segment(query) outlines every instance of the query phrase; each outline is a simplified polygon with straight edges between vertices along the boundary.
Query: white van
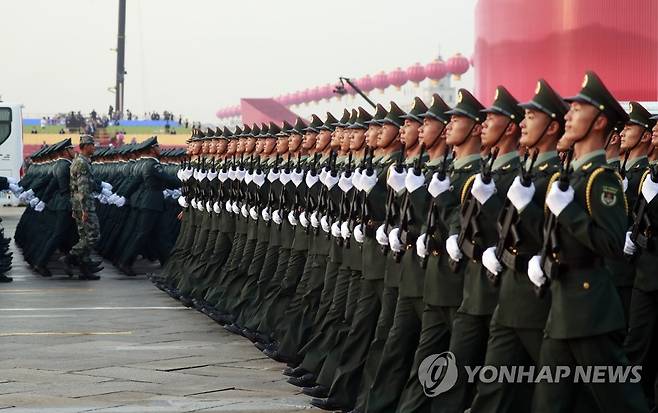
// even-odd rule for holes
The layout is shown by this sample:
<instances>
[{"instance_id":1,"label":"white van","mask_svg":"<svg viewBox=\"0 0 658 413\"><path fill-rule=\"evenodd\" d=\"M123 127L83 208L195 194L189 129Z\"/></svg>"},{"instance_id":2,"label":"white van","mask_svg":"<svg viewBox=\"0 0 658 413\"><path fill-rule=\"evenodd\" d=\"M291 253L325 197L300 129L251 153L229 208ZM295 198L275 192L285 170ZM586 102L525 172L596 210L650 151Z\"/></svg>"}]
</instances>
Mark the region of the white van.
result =
<instances>
[{"instance_id":1,"label":"white van","mask_svg":"<svg viewBox=\"0 0 658 413\"><path fill-rule=\"evenodd\" d=\"M17 179L21 177L23 161L23 134L22 109L24 105L4 102L0 102L0 176L9 177L13 177ZM16 205L18 202L10 192L0 194L0 203Z\"/></svg>"}]
</instances>

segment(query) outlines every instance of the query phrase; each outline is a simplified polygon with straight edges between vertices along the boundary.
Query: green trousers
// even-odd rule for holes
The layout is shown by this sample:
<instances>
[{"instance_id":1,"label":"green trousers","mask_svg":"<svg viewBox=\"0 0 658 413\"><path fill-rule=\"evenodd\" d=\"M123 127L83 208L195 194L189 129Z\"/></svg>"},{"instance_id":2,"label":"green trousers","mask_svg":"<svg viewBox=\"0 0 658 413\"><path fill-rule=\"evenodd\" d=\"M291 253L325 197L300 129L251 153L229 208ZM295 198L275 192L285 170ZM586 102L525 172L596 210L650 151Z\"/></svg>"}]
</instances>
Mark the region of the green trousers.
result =
<instances>
[{"instance_id":1,"label":"green trousers","mask_svg":"<svg viewBox=\"0 0 658 413\"><path fill-rule=\"evenodd\" d=\"M605 413L622 412L627 413L648 412L648 408L640 383L632 383L628 381L624 383L603 382L586 384L574 383L572 378L568 377L556 383L549 383L542 381L536 384L535 394L532 411L538 413L563 413L572 412L581 393L584 388L592 394L599 412ZM572 370L577 366L628 366L629 362L622 348L622 334L611 333L597 336L571 339L557 339L545 338L542 344L540 356L540 366L570 366Z\"/></svg>"},{"instance_id":2,"label":"green trousers","mask_svg":"<svg viewBox=\"0 0 658 413\"><path fill-rule=\"evenodd\" d=\"M629 327L624 346L625 351L632 365L642 365L642 383L646 397L654 405L658 404L657 396L658 392L654 389L658 380L657 374L658 370L658 291L645 291L638 289L633 289L629 317Z\"/></svg>"}]
</instances>

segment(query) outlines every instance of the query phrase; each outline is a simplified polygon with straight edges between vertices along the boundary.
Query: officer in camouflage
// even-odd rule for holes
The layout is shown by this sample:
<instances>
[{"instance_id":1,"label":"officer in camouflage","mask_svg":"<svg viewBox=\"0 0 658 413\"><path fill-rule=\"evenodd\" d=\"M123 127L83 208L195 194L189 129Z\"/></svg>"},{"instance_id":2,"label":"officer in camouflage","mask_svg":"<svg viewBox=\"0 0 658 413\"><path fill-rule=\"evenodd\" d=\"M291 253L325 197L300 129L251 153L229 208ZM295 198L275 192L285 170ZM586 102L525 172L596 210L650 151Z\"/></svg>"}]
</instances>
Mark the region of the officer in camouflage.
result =
<instances>
[{"instance_id":1,"label":"officer in camouflage","mask_svg":"<svg viewBox=\"0 0 658 413\"><path fill-rule=\"evenodd\" d=\"M72 162L70 169L70 182L72 213L78 230L79 240L71 249L68 261L79 265L81 273L79 279L92 280L97 280L101 277L93 273L101 270L91 260L90 255L100 236L99 222L96 213L95 199L92 194L95 183L91 168L91 157L95 151L93 136L83 135L80 139L79 147L80 151Z\"/></svg>"}]
</instances>

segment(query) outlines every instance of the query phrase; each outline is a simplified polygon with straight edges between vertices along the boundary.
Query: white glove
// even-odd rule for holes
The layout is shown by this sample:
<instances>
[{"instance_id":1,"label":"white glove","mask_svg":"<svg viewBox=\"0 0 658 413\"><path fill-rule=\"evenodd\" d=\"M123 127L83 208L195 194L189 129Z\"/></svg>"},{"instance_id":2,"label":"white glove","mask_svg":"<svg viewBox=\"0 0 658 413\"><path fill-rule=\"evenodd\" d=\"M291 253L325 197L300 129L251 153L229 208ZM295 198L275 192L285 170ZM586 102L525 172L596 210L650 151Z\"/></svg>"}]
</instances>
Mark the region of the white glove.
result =
<instances>
[{"instance_id":1,"label":"white glove","mask_svg":"<svg viewBox=\"0 0 658 413\"><path fill-rule=\"evenodd\" d=\"M172 198L177 199L182 195L180 194L182 194L180 189L176 189L171 192L171 194Z\"/></svg>"},{"instance_id":2,"label":"white glove","mask_svg":"<svg viewBox=\"0 0 658 413\"><path fill-rule=\"evenodd\" d=\"M392 251L396 252L400 252L402 249L403 245L400 240L399 237L399 228L396 227L391 230L388 237L389 239L389 245Z\"/></svg>"},{"instance_id":3,"label":"white glove","mask_svg":"<svg viewBox=\"0 0 658 413\"><path fill-rule=\"evenodd\" d=\"M108 197L108 203L114 205L118 199L120 197L116 194L112 194L112 195Z\"/></svg>"},{"instance_id":4,"label":"white glove","mask_svg":"<svg viewBox=\"0 0 658 413\"><path fill-rule=\"evenodd\" d=\"M289 222L292 226L296 226L298 222L296 217L295 216L293 211L290 211L287 217Z\"/></svg>"},{"instance_id":5,"label":"white glove","mask_svg":"<svg viewBox=\"0 0 658 413\"><path fill-rule=\"evenodd\" d=\"M376 239L379 244L383 246L388 246L389 242L388 236L385 231L384 227L384 223L377 228L376 233Z\"/></svg>"},{"instance_id":6,"label":"white glove","mask_svg":"<svg viewBox=\"0 0 658 413\"><path fill-rule=\"evenodd\" d=\"M351 235L351 234L348 223L347 221L346 221L342 223L340 229L340 236L344 239L348 239Z\"/></svg>"},{"instance_id":7,"label":"white glove","mask_svg":"<svg viewBox=\"0 0 658 413\"><path fill-rule=\"evenodd\" d=\"M642 187L641 192L647 203L650 203L658 193L658 183L652 181L651 176L648 176L644 181Z\"/></svg>"},{"instance_id":8,"label":"white glove","mask_svg":"<svg viewBox=\"0 0 658 413\"><path fill-rule=\"evenodd\" d=\"M204 205L202 201L197 201L197 208L199 211L203 211L204 209Z\"/></svg>"},{"instance_id":9,"label":"white glove","mask_svg":"<svg viewBox=\"0 0 658 413\"><path fill-rule=\"evenodd\" d=\"M23 202L29 202L29 200L34 196L34 192L32 189L28 189L30 190L24 192L19 196L19 200Z\"/></svg>"},{"instance_id":10,"label":"white glove","mask_svg":"<svg viewBox=\"0 0 658 413\"><path fill-rule=\"evenodd\" d=\"M358 224L360 225L355 226L354 231L354 237L357 242L362 243L364 242L365 238L365 236L362 230L363 226L363 224Z\"/></svg>"},{"instance_id":11,"label":"white glove","mask_svg":"<svg viewBox=\"0 0 658 413\"><path fill-rule=\"evenodd\" d=\"M6 177L7 180L9 184L14 184L15 186L18 182L18 180L16 178L12 177Z\"/></svg>"},{"instance_id":12,"label":"white glove","mask_svg":"<svg viewBox=\"0 0 658 413\"><path fill-rule=\"evenodd\" d=\"M246 205L242 205L240 211L243 217L245 217L245 218L249 216L249 213L247 208Z\"/></svg>"},{"instance_id":13,"label":"white glove","mask_svg":"<svg viewBox=\"0 0 658 413\"><path fill-rule=\"evenodd\" d=\"M103 181L102 180L101 185L102 189L106 189L110 191L114 188L113 187L110 183Z\"/></svg>"},{"instance_id":14,"label":"white glove","mask_svg":"<svg viewBox=\"0 0 658 413\"><path fill-rule=\"evenodd\" d=\"M277 225L282 223L282 219L280 211L278 209L273 212L272 217L273 220Z\"/></svg>"},{"instance_id":15,"label":"white glove","mask_svg":"<svg viewBox=\"0 0 658 413\"><path fill-rule=\"evenodd\" d=\"M513 181L508 191L507 196L518 212L522 211L527 205L531 202L535 192L535 188L534 183L531 183L530 186L526 187L521 183L521 179L517 176Z\"/></svg>"},{"instance_id":16,"label":"white glove","mask_svg":"<svg viewBox=\"0 0 658 413\"><path fill-rule=\"evenodd\" d=\"M540 287L546 282L546 278L540 264L541 257L538 255L532 257L529 261L528 266L528 276L530 280L535 286Z\"/></svg>"},{"instance_id":17,"label":"white glove","mask_svg":"<svg viewBox=\"0 0 658 413\"><path fill-rule=\"evenodd\" d=\"M177 178L182 181L185 181L186 179L184 177L185 174L183 170L181 169L179 169L176 174Z\"/></svg>"},{"instance_id":18,"label":"white glove","mask_svg":"<svg viewBox=\"0 0 658 413\"><path fill-rule=\"evenodd\" d=\"M17 194L21 192L23 188L14 183L9 183L9 187L11 191L15 194Z\"/></svg>"},{"instance_id":19,"label":"white glove","mask_svg":"<svg viewBox=\"0 0 658 413\"><path fill-rule=\"evenodd\" d=\"M213 209L214 213L219 214L221 213L221 209L220 205L216 200L213 205Z\"/></svg>"},{"instance_id":20,"label":"white glove","mask_svg":"<svg viewBox=\"0 0 658 413\"><path fill-rule=\"evenodd\" d=\"M112 194L111 190L107 189L108 188L103 188L100 193L106 197L108 197L112 195Z\"/></svg>"},{"instance_id":21,"label":"white glove","mask_svg":"<svg viewBox=\"0 0 658 413\"><path fill-rule=\"evenodd\" d=\"M320 222L318 218L317 211L314 211L311 215L311 221L310 219L311 224L314 228L318 228L320 226Z\"/></svg>"},{"instance_id":22,"label":"white glove","mask_svg":"<svg viewBox=\"0 0 658 413\"><path fill-rule=\"evenodd\" d=\"M213 211L212 205L211 205L210 201L206 201L205 207L206 211L206 212L211 213L209 212Z\"/></svg>"},{"instance_id":23,"label":"white glove","mask_svg":"<svg viewBox=\"0 0 658 413\"><path fill-rule=\"evenodd\" d=\"M279 175L279 179L282 184L285 185L291 180L291 176L290 173L286 173L285 171L281 171Z\"/></svg>"},{"instance_id":24,"label":"white glove","mask_svg":"<svg viewBox=\"0 0 658 413\"><path fill-rule=\"evenodd\" d=\"M319 179L322 184L325 184L324 180L329 173L329 169L326 167L321 170L319 175Z\"/></svg>"},{"instance_id":25,"label":"white glove","mask_svg":"<svg viewBox=\"0 0 658 413\"><path fill-rule=\"evenodd\" d=\"M193 198L190 203L191 203L193 209L197 209L197 203L195 198Z\"/></svg>"},{"instance_id":26,"label":"white glove","mask_svg":"<svg viewBox=\"0 0 658 413\"><path fill-rule=\"evenodd\" d=\"M33 197L29 202L29 204L33 209L40 201L38 197Z\"/></svg>"},{"instance_id":27,"label":"white glove","mask_svg":"<svg viewBox=\"0 0 658 413\"><path fill-rule=\"evenodd\" d=\"M242 168L239 168L236 172L236 179L240 181L243 181L245 177L246 173L246 170Z\"/></svg>"},{"instance_id":28,"label":"white glove","mask_svg":"<svg viewBox=\"0 0 658 413\"><path fill-rule=\"evenodd\" d=\"M226 201L225 206L225 210L229 213L233 212L232 211L232 205L230 201Z\"/></svg>"},{"instance_id":29,"label":"white glove","mask_svg":"<svg viewBox=\"0 0 658 413\"><path fill-rule=\"evenodd\" d=\"M416 253L420 258L424 258L427 256L428 252L426 246L427 235L428 234L424 233L417 238L416 243Z\"/></svg>"},{"instance_id":30,"label":"white glove","mask_svg":"<svg viewBox=\"0 0 658 413\"><path fill-rule=\"evenodd\" d=\"M207 177L207 171L199 171L198 176L198 181L201 181Z\"/></svg>"},{"instance_id":31,"label":"white glove","mask_svg":"<svg viewBox=\"0 0 658 413\"><path fill-rule=\"evenodd\" d=\"M120 195L115 203L115 205L118 207L122 207L124 206L126 202L126 198ZM184 206L182 207L187 207L188 205L187 200L186 202L185 197L179 197L179 199L183 198Z\"/></svg>"},{"instance_id":32,"label":"white glove","mask_svg":"<svg viewBox=\"0 0 658 413\"><path fill-rule=\"evenodd\" d=\"M258 221L258 213L255 207L252 206L249 210L249 214L252 219L256 221L257 219Z\"/></svg>"},{"instance_id":33,"label":"white glove","mask_svg":"<svg viewBox=\"0 0 658 413\"><path fill-rule=\"evenodd\" d=\"M425 178L423 174L417 175L415 173L414 168L410 168L407 172L405 179L405 186L408 192L412 193L423 185L425 181Z\"/></svg>"},{"instance_id":34,"label":"white glove","mask_svg":"<svg viewBox=\"0 0 658 413\"><path fill-rule=\"evenodd\" d=\"M264 184L265 180L265 175L262 173L254 173L252 179L255 184L260 188Z\"/></svg>"},{"instance_id":35,"label":"white glove","mask_svg":"<svg viewBox=\"0 0 658 413\"><path fill-rule=\"evenodd\" d=\"M627 177L624 177L622 181L623 191L626 192L628 187L628 181Z\"/></svg>"},{"instance_id":36,"label":"white glove","mask_svg":"<svg viewBox=\"0 0 658 413\"><path fill-rule=\"evenodd\" d=\"M269 222L271 218L270 209L268 208L264 208L261 212L261 217L262 217L264 221Z\"/></svg>"},{"instance_id":37,"label":"white glove","mask_svg":"<svg viewBox=\"0 0 658 413\"><path fill-rule=\"evenodd\" d=\"M496 246L490 247L486 249L483 253L482 258L482 262L485 267L492 273L496 275L504 269L501 264L496 257L495 254Z\"/></svg>"},{"instance_id":38,"label":"white glove","mask_svg":"<svg viewBox=\"0 0 658 413\"><path fill-rule=\"evenodd\" d=\"M267 179L269 182L273 182L279 179L280 175L280 172L278 171L276 172L272 169L268 172Z\"/></svg>"},{"instance_id":39,"label":"white glove","mask_svg":"<svg viewBox=\"0 0 658 413\"><path fill-rule=\"evenodd\" d=\"M448 237L446 241L446 249L451 258L455 261L459 261L463 256L462 252L460 250L457 241L458 237L459 236L455 234Z\"/></svg>"},{"instance_id":40,"label":"white glove","mask_svg":"<svg viewBox=\"0 0 658 413\"><path fill-rule=\"evenodd\" d=\"M41 212L45 209L46 205L43 201L39 201L35 206L34 209L39 212Z\"/></svg>"},{"instance_id":41,"label":"white glove","mask_svg":"<svg viewBox=\"0 0 658 413\"><path fill-rule=\"evenodd\" d=\"M558 182L554 182L551 187L548 194L546 199L546 203L553 214L557 217L562 211L565 207L573 201L574 197L574 190L570 185L566 191L560 190Z\"/></svg>"},{"instance_id":42,"label":"white glove","mask_svg":"<svg viewBox=\"0 0 658 413\"><path fill-rule=\"evenodd\" d=\"M295 186L296 187L298 187L304 179L304 173L303 171L297 172L295 169L291 174L291 180Z\"/></svg>"},{"instance_id":43,"label":"white glove","mask_svg":"<svg viewBox=\"0 0 658 413\"><path fill-rule=\"evenodd\" d=\"M306 216L306 212L304 211L302 211L299 215L299 221L301 225L305 228L307 228L309 224L309 222Z\"/></svg>"},{"instance_id":44,"label":"white glove","mask_svg":"<svg viewBox=\"0 0 658 413\"><path fill-rule=\"evenodd\" d=\"M240 213L240 209L238 205L237 201L234 201L231 206L231 210L234 214L238 214Z\"/></svg>"},{"instance_id":45,"label":"white glove","mask_svg":"<svg viewBox=\"0 0 658 413\"><path fill-rule=\"evenodd\" d=\"M442 193L450 189L450 179L446 176L442 181L438 177L438 173L434 173L430 182L428 186L428 191L433 197L437 197Z\"/></svg>"},{"instance_id":46,"label":"white glove","mask_svg":"<svg viewBox=\"0 0 658 413\"><path fill-rule=\"evenodd\" d=\"M636 251L637 248L633 241L632 241L630 237L631 233L629 230L628 232L626 232L625 242L623 250L626 254L630 255L634 255Z\"/></svg>"},{"instance_id":47,"label":"white glove","mask_svg":"<svg viewBox=\"0 0 658 413\"><path fill-rule=\"evenodd\" d=\"M352 177L352 183L354 187L355 188L359 191L363 190L362 189L361 184L362 172L362 168L358 168L353 172Z\"/></svg>"},{"instance_id":48,"label":"white glove","mask_svg":"<svg viewBox=\"0 0 658 413\"><path fill-rule=\"evenodd\" d=\"M210 171L207 173L207 177L209 181L213 181L217 178L218 174L218 172L216 171Z\"/></svg>"},{"instance_id":49,"label":"white glove","mask_svg":"<svg viewBox=\"0 0 658 413\"><path fill-rule=\"evenodd\" d=\"M228 170L227 174L227 178L230 180L234 180L236 179L237 169L236 171L235 167L232 167Z\"/></svg>"},{"instance_id":50,"label":"white glove","mask_svg":"<svg viewBox=\"0 0 658 413\"><path fill-rule=\"evenodd\" d=\"M328 217L325 215L323 215L320 220L321 226L324 232L329 233L330 231L330 226L328 221Z\"/></svg>"},{"instance_id":51,"label":"white glove","mask_svg":"<svg viewBox=\"0 0 658 413\"><path fill-rule=\"evenodd\" d=\"M248 171L245 173L244 180L244 181L247 185L251 183L252 182L253 174Z\"/></svg>"},{"instance_id":52,"label":"white glove","mask_svg":"<svg viewBox=\"0 0 658 413\"><path fill-rule=\"evenodd\" d=\"M341 190L346 193L347 192L353 187L352 178L352 174L348 177L344 171L343 173L341 173L338 185Z\"/></svg>"},{"instance_id":53,"label":"white glove","mask_svg":"<svg viewBox=\"0 0 658 413\"><path fill-rule=\"evenodd\" d=\"M327 173L327 174L324 178L324 186L325 186L329 189L333 188L338 182L339 177L337 173L334 177L331 173Z\"/></svg>"},{"instance_id":54,"label":"white glove","mask_svg":"<svg viewBox=\"0 0 658 413\"><path fill-rule=\"evenodd\" d=\"M484 204L496 191L496 187L492 179L487 185L482 180L481 174L477 174L476 178L474 180L473 185L471 189L471 194L477 199L480 204Z\"/></svg>"},{"instance_id":55,"label":"white glove","mask_svg":"<svg viewBox=\"0 0 658 413\"><path fill-rule=\"evenodd\" d=\"M406 172L403 167L402 172L397 173L396 169L394 164L389 167L389 174L387 180L387 184L397 193L406 187L405 186Z\"/></svg>"},{"instance_id":56,"label":"white glove","mask_svg":"<svg viewBox=\"0 0 658 413\"><path fill-rule=\"evenodd\" d=\"M186 208L188 207L188 203L187 202L186 197L182 196L178 198L178 202L179 204L182 208ZM117 206L119 206L118 201L118 199L113 203Z\"/></svg>"},{"instance_id":57,"label":"white glove","mask_svg":"<svg viewBox=\"0 0 658 413\"><path fill-rule=\"evenodd\" d=\"M319 178L317 174L315 174L315 175L310 172L306 174L305 181L307 188L312 188L319 180Z\"/></svg>"},{"instance_id":58,"label":"white glove","mask_svg":"<svg viewBox=\"0 0 658 413\"><path fill-rule=\"evenodd\" d=\"M331 227L331 232L332 236L337 238L341 236L341 231L340 226L338 222L334 222Z\"/></svg>"},{"instance_id":59,"label":"white glove","mask_svg":"<svg viewBox=\"0 0 658 413\"><path fill-rule=\"evenodd\" d=\"M169 197L170 195L169 190L166 189L162 191L163 195L163 196L165 199ZM106 195L103 193L102 193L98 196L103 196L108 199L113 195L109 194L111 195Z\"/></svg>"},{"instance_id":60,"label":"white glove","mask_svg":"<svg viewBox=\"0 0 658 413\"><path fill-rule=\"evenodd\" d=\"M374 171L369 175L368 176L367 171L364 171L361 176L360 183L361 189L368 193L376 186L378 179L377 175Z\"/></svg>"},{"instance_id":61,"label":"white glove","mask_svg":"<svg viewBox=\"0 0 658 413\"><path fill-rule=\"evenodd\" d=\"M223 183L224 182L229 178L229 172L223 171L220 170L218 173L218 177L219 181Z\"/></svg>"}]
</instances>

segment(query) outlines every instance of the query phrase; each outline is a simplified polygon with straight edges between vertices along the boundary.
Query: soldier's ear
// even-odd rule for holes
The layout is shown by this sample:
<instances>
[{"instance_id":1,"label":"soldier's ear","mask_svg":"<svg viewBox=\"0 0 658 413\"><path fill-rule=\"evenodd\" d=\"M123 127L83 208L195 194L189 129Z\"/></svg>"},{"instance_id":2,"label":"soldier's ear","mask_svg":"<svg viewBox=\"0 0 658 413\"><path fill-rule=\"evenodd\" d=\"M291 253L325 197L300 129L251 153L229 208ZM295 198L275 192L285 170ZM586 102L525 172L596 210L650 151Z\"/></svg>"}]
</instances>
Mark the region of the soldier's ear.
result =
<instances>
[{"instance_id":1,"label":"soldier's ear","mask_svg":"<svg viewBox=\"0 0 658 413\"><path fill-rule=\"evenodd\" d=\"M652 132L651 130L647 130L645 129L641 137L641 138L640 142L643 143L651 142L652 138Z\"/></svg>"}]
</instances>

